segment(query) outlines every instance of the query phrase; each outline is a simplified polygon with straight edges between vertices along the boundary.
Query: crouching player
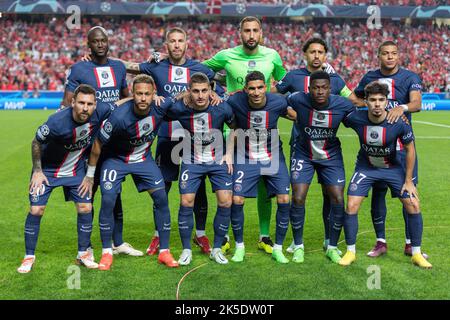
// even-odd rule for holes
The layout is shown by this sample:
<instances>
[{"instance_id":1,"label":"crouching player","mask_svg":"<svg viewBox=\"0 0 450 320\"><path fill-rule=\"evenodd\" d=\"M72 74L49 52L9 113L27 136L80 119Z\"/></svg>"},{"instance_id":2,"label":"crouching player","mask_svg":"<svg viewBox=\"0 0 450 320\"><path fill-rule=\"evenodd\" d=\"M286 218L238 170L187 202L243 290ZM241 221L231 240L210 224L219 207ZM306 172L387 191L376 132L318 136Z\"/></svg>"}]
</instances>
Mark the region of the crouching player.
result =
<instances>
[{"instance_id":1,"label":"crouching player","mask_svg":"<svg viewBox=\"0 0 450 320\"><path fill-rule=\"evenodd\" d=\"M237 136L237 151L233 169L234 192L231 213L231 223L236 244L236 249L231 261L240 262L244 261L245 251L243 238L244 218L244 203L246 197L256 197L258 182L262 176L267 187L268 195L277 197L276 230L276 240L272 252L272 256L278 263L286 263L290 261L283 255L282 247L289 223L289 198L290 182L281 143L277 130L277 123L280 116L287 116L288 111L286 98L275 94L266 93L265 76L257 70L246 75L244 91L235 94L227 101L232 107L235 117L235 126L238 130L231 132L230 139Z\"/></svg>"},{"instance_id":2,"label":"crouching player","mask_svg":"<svg viewBox=\"0 0 450 320\"><path fill-rule=\"evenodd\" d=\"M110 104L96 104L95 91L90 85L80 85L74 91L72 102L72 108L66 108L50 116L45 124L40 126L32 143L32 158L33 166L30 187L30 209L25 224L25 239L26 255L17 271L21 273L29 273L35 261L35 250L38 238L41 220L51 193L56 187L63 186L66 201L73 200L77 211L78 251L77 262L91 269L97 268L91 248L89 248L92 229L92 204L89 195L80 196L77 192L85 174L86 149L90 147L93 139L99 130L101 123L110 113Z\"/></svg>"},{"instance_id":3,"label":"crouching player","mask_svg":"<svg viewBox=\"0 0 450 320\"><path fill-rule=\"evenodd\" d=\"M164 189L164 181L160 171L152 157L150 148L165 112L166 105L156 107L153 97L155 90L154 79L146 75L139 75L133 81L133 97L122 100L116 103L119 108L105 121L94 143L89 157L87 173L80 188L80 195L91 194L95 170L103 145L107 145L105 159L102 165L100 186L102 195L101 207L99 217L99 223L102 245L102 257L98 267L101 270L109 270L113 262L112 249L112 235L114 222L113 211L117 195L121 192L121 185L126 175L131 174L135 184L139 192L147 191L153 200L155 207L155 221L161 240L158 261L170 267L177 267L178 263L173 258L169 250L169 240L171 223L167 195Z\"/></svg>"},{"instance_id":4,"label":"crouching player","mask_svg":"<svg viewBox=\"0 0 450 320\"><path fill-rule=\"evenodd\" d=\"M195 73L190 78L187 93L189 102L187 106L183 100L174 101L167 111L167 120L177 120L186 131L186 137L183 141L183 155L181 167L181 174L179 180L179 190L181 197L178 220L179 229L183 250L178 261L179 265L189 265L192 260L192 253L190 241L194 223L193 212L196 195L203 180L208 176L217 198L217 209L214 221L214 243L210 258L220 264L227 264L228 261L221 251L222 240L228 231L232 198L232 165L224 163L224 141L222 132L224 123L231 125L233 118L232 108L224 101L216 106L211 106L210 101L211 90L210 81L204 73Z\"/></svg>"},{"instance_id":5,"label":"crouching player","mask_svg":"<svg viewBox=\"0 0 450 320\"><path fill-rule=\"evenodd\" d=\"M379 82L372 82L365 87L365 97L368 111L355 111L344 120L345 125L355 130L358 135L361 147L357 157L356 167L348 188L348 194L347 207L344 222L345 237L347 245L347 252L338 263L346 267L356 260L356 240L358 229L358 221L357 214L362 202L374 184L379 182L386 183L391 190L393 196L398 197L406 209L408 216L408 228L410 232L412 247L412 262L422 268L431 268L432 266L423 256L421 252L421 241L423 229L423 222L419 204L418 193L412 180L415 158L414 136L411 126L406 118L391 124L386 121L387 113L386 108L389 91L388 86ZM402 165L401 160L396 150L396 145L398 138L404 146L406 151L406 172Z\"/></svg>"}]
</instances>

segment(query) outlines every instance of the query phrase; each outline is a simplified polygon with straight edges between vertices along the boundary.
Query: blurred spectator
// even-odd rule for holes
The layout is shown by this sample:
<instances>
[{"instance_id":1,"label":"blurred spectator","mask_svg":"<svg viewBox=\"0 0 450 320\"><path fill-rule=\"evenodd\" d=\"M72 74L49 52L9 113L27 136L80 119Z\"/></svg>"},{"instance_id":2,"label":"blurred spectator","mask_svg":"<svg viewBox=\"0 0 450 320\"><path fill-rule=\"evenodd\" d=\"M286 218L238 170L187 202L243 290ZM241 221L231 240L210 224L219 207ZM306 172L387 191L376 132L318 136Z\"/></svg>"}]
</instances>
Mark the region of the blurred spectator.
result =
<instances>
[{"instance_id":1,"label":"blurred spectator","mask_svg":"<svg viewBox=\"0 0 450 320\"><path fill-rule=\"evenodd\" d=\"M110 54L115 57L138 62L146 60L151 50L163 51L164 33L167 27L179 26L187 31L189 38L188 56L201 61L210 57L219 50L235 46L240 44L236 21L225 20L199 21L192 18L188 21L164 21L160 19L138 20L139 21L119 19L101 20L97 18L83 19L81 30L67 30L64 19L48 18L39 22L29 22L15 18L1 18L0 23L0 77L2 90L42 90L63 91L67 69L88 51L86 44L86 33L93 25L103 25L110 35ZM264 45L278 50L288 70L304 66L303 56L301 49L304 42L315 34L323 37L330 47L329 61L344 78L350 88L354 88L362 77L369 69L377 67L377 47L383 40L392 39L399 43L402 66L418 73L423 81L424 91L433 91L438 87L440 91L449 90L450 58L448 54L450 31L449 27L431 24L412 26L383 22L383 28L379 30L368 30L365 22L337 23L321 23L285 22L276 22L269 20L264 22Z\"/></svg>"}]
</instances>

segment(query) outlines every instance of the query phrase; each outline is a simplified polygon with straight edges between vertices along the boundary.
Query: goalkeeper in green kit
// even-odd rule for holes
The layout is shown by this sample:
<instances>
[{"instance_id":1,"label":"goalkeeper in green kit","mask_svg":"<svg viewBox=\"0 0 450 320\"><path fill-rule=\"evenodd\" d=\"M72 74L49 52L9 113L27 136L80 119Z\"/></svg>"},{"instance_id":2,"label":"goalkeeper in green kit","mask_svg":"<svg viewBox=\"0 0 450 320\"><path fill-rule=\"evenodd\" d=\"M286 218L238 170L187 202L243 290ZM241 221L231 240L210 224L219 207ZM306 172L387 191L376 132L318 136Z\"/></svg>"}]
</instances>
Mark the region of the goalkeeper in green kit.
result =
<instances>
[{"instance_id":1,"label":"goalkeeper in green kit","mask_svg":"<svg viewBox=\"0 0 450 320\"><path fill-rule=\"evenodd\" d=\"M260 45L262 38L262 26L260 21L257 17L248 16L241 20L239 28L241 40L242 44L233 48L223 50L219 52L210 59L201 62L216 72L222 70L226 70L226 85L228 93L232 93L243 89L245 84L245 78L247 74L254 71L258 71L264 74L266 80L267 90L270 91L272 78L276 81L281 80L286 74L280 55L273 49ZM268 196L264 182L261 180L258 185L258 194L257 199L260 231L260 235L258 244L258 248L270 254L272 253L273 242L270 238L270 223L272 208L271 200ZM224 252L230 249L230 245L228 241L224 241L222 248Z\"/></svg>"},{"instance_id":2,"label":"goalkeeper in green kit","mask_svg":"<svg viewBox=\"0 0 450 320\"><path fill-rule=\"evenodd\" d=\"M251 16L247 16L241 20L239 27L240 35L242 44L233 48L223 50L219 52L211 58L202 63L211 69L216 72L226 70L226 81L227 93L231 94L244 88L246 75L251 72L258 71L264 74L266 81L267 91L270 91L272 78L276 81L281 80L287 72L284 68L280 55L273 49L260 45L262 41L262 25L259 19ZM270 223L272 208L271 200L268 196L264 182L261 180L258 185L258 194L257 198L260 230L260 235L258 244L258 248L269 254L272 253L273 242L270 238ZM229 239L225 238L221 248L224 253L230 249ZM157 57L151 56L148 61L164 59L168 55L157 53Z\"/></svg>"}]
</instances>

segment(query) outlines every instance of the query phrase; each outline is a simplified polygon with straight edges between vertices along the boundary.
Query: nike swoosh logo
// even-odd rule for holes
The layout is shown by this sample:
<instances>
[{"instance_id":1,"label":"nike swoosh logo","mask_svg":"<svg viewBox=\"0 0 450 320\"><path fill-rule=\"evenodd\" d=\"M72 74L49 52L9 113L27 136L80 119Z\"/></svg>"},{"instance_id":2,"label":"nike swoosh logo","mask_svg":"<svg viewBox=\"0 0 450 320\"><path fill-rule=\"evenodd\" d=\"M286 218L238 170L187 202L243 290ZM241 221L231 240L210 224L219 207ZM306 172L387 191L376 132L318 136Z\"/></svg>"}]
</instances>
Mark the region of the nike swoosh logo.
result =
<instances>
[{"instance_id":1,"label":"nike swoosh logo","mask_svg":"<svg viewBox=\"0 0 450 320\"><path fill-rule=\"evenodd\" d=\"M182 221L178 223L180 225L185 224L188 222L186 221Z\"/></svg>"},{"instance_id":2,"label":"nike swoosh logo","mask_svg":"<svg viewBox=\"0 0 450 320\"><path fill-rule=\"evenodd\" d=\"M342 180L338 179L337 182L340 183L344 182L346 180Z\"/></svg>"},{"instance_id":3,"label":"nike swoosh logo","mask_svg":"<svg viewBox=\"0 0 450 320\"><path fill-rule=\"evenodd\" d=\"M412 177L412 181L416 179L418 177L414 177L413 179Z\"/></svg>"},{"instance_id":4,"label":"nike swoosh logo","mask_svg":"<svg viewBox=\"0 0 450 320\"><path fill-rule=\"evenodd\" d=\"M174 81L178 81L183 79L183 77L179 78L174 78Z\"/></svg>"},{"instance_id":5,"label":"nike swoosh logo","mask_svg":"<svg viewBox=\"0 0 450 320\"><path fill-rule=\"evenodd\" d=\"M226 186L229 186L233 183L225 183Z\"/></svg>"},{"instance_id":6,"label":"nike swoosh logo","mask_svg":"<svg viewBox=\"0 0 450 320\"><path fill-rule=\"evenodd\" d=\"M157 184L161 183L163 179L159 179L161 180L155 181L155 184Z\"/></svg>"},{"instance_id":7,"label":"nike swoosh logo","mask_svg":"<svg viewBox=\"0 0 450 320\"><path fill-rule=\"evenodd\" d=\"M166 227L168 227L172 224L168 223L168 224L164 223L165 228Z\"/></svg>"},{"instance_id":8,"label":"nike swoosh logo","mask_svg":"<svg viewBox=\"0 0 450 320\"><path fill-rule=\"evenodd\" d=\"M286 191L289 191L290 189L291 188L286 188Z\"/></svg>"},{"instance_id":9,"label":"nike swoosh logo","mask_svg":"<svg viewBox=\"0 0 450 320\"><path fill-rule=\"evenodd\" d=\"M102 85L105 85L109 83L109 81L105 82L102 82Z\"/></svg>"}]
</instances>

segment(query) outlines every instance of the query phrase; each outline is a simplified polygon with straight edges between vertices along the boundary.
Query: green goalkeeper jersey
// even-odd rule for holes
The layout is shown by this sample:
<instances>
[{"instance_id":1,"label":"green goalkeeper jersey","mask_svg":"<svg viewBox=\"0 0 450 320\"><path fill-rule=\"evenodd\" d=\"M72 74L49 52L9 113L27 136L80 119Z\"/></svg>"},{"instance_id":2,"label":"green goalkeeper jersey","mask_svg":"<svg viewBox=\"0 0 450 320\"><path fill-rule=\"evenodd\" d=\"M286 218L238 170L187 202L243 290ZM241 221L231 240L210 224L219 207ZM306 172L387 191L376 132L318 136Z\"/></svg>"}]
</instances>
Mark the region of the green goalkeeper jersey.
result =
<instances>
[{"instance_id":1,"label":"green goalkeeper jersey","mask_svg":"<svg viewBox=\"0 0 450 320\"><path fill-rule=\"evenodd\" d=\"M222 70L226 70L226 82L227 92L233 92L238 90L242 90L245 84L245 78L247 74L253 71L259 71L263 73L265 77L267 86L267 91L270 91L271 83L272 78L277 81L281 80L286 73L280 55L273 49L260 45L256 54L252 55L247 55L244 50L242 45L233 48L222 50L210 59L202 62L207 66L216 72Z\"/></svg>"}]
</instances>

